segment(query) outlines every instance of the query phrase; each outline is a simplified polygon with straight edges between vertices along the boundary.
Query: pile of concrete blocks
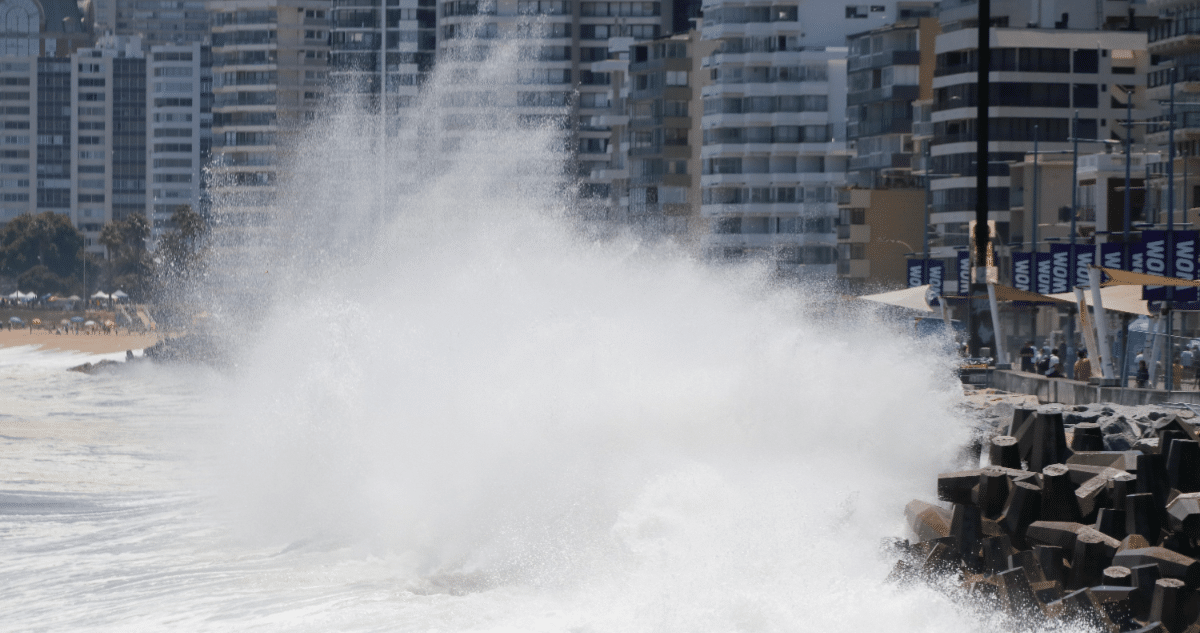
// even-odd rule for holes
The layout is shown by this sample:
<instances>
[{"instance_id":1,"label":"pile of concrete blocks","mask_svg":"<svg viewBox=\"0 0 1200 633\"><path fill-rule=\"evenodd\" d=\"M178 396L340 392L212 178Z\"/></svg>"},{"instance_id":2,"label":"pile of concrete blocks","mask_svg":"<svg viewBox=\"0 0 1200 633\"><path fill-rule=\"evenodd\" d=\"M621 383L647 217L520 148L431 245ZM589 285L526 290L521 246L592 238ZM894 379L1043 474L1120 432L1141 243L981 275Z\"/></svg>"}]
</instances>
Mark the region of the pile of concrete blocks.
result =
<instances>
[{"instance_id":1,"label":"pile of concrete blocks","mask_svg":"<svg viewBox=\"0 0 1200 633\"><path fill-rule=\"evenodd\" d=\"M950 507L913 500L906 508L906 519L915 539L892 543L899 557L891 577L897 581L953 577L968 594L994 605L1036 629L1053 621L1080 622L1102 631L1122 632L1200 633L1200 448L1200 435L1191 423L1174 415L1161 416L1126 450L1105 450L1103 429L1096 422L1078 421L1068 433L1062 412L1015 409L1006 435L991 436L986 445L988 467L938 475L937 496Z\"/></svg>"}]
</instances>

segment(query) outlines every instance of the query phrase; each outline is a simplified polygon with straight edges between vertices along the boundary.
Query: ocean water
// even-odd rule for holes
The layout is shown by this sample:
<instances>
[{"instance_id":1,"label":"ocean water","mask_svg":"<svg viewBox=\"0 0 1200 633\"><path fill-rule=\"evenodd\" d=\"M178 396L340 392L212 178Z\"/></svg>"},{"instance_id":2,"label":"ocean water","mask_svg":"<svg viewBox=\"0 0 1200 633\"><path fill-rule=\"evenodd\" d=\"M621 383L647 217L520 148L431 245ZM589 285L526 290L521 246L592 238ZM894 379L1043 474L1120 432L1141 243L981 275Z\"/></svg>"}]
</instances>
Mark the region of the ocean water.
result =
<instances>
[{"instance_id":1,"label":"ocean water","mask_svg":"<svg viewBox=\"0 0 1200 633\"><path fill-rule=\"evenodd\" d=\"M696 632L715 631L1003 631L1005 623L927 587L886 584L892 561L879 553L880 538L904 535L903 505L912 498L933 499L936 474L951 467L970 430L948 362L898 327L860 310L829 310L829 288L775 284L762 266L712 267L679 247L581 229L563 172L562 133L514 119L498 106L464 128L447 125L446 95L464 87L493 94L488 104L515 98L512 51L500 53L478 78L437 76L426 101L385 148L369 136L370 117L339 111L296 154L281 200L290 228L265 241L215 285L244 291L196 295L239 353L227 368L138 365L122 372L93 375L64 371L84 357L19 348L0 350L0 631L445 631ZM248 287L267 299L249 310L235 303Z\"/></svg>"}]
</instances>

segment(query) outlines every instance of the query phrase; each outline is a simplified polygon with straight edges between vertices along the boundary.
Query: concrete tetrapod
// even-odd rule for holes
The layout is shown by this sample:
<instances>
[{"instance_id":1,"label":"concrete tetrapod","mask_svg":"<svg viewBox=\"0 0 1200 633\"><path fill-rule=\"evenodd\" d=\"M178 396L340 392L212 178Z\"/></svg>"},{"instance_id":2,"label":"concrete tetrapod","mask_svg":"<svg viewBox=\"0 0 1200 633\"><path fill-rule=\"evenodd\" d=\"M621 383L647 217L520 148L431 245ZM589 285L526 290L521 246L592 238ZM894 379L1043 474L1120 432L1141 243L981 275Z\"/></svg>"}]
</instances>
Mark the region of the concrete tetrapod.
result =
<instances>
[{"instance_id":1,"label":"concrete tetrapod","mask_svg":"<svg viewBox=\"0 0 1200 633\"><path fill-rule=\"evenodd\" d=\"M910 546L891 548L902 556L889 578L942 578L935 586L946 587L945 575L958 580L968 595L1000 608L1030 628L1056 630L1060 624L1040 623L1042 618L1068 622L1074 619L1113 633L1131 632L1200 633L1200 515L1200 490L1187 490L1200 485L1200 447L1192 424L1167 415L1151 430L1143 418L1112 420L1097 426L1095 416L1072 415L1071 448L1066 444L1062 414L1016 410L1006 435L979 438L988 449L989 467L937 475L937 504L914 500L905 509L908 526L919 542ZM1090 439L1100 431L1129 435L1137 450L1098 451Z\"/></svg>"}]
</instances>

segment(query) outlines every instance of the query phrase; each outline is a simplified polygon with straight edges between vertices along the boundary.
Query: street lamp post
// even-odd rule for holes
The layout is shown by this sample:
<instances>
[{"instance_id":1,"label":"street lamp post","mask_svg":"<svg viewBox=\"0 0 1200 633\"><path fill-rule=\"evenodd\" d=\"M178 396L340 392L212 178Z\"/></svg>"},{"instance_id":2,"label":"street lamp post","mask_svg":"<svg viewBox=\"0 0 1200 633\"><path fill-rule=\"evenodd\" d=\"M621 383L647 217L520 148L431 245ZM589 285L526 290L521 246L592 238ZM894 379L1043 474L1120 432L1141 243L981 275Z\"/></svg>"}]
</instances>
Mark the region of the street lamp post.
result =
<instances>
[{"instance_id":1,"label":"street lamp post","mask_svg":"<svg viewBox=\"0 0 1200 633\"><path fill-rule=\"evenodd\" d=\"M981 327L985 311L990 311L990 305L986 299L987 287L987 251L989 238L988 215L988 156L990 135L989 124L990 89L989 78L991 53L990 46L990 29L991 23L990 0L978 0L976 91L977 95L976 114L976 204L974 240L976 255L974 264L975 274L970 288L968 313L969 317L969 350L972 355L978 355L983 344Z\"/></svg>"},{"instance_id":2,"label":"street lamp post","mask_svg":"<svg viewBox=\"0 0 1200 633\"><path fill-rule=\"evenodd\" d=\"M1132 138L1131 134L1132 120L1132 90L1126 90L1127 114L1125 125L1126 130L1125 141L1125 183L1123 217L1123 234L1121 267L1127 271L1130 267L1131 198L1131 156ZM1120 347L1122 355L1121 362L1120 384L1123 389L1128 386L1128 354L1129 315L1123 312L1122 317L1121 342Z\"/></svg>"},{"instance_id":3,"label":"street lamp post","mask_svg":"<svg viewBox=\"0 0 1200 633\"><path fill-rule=\"evenodd\" d=\"M1033 199L1031 207L1032 218L1031 237L1031 264L1036 267L1038 239L1039 209L1039 185L1040 175L1038 163L1039 155L1039 142L1040 136L1039 127L1035 123L1034 128L1033 192ZM1030 308L1030 340L1036 340L1036 324L1039 311L1037 304L1032 304Z\"/></svg>"},{"instance_id":4,"label":"street lamp post","mask_svg":"<svg viewBox=\"0 0 1200 633\"><path fill-rule=\"evenodd\" d=\"M1178 61L1171 69L1168 139L1168 152L1167 175L1168 180L1167 205L1168 209L1167 218L1167 256L1169 261L1175 257L1174 232L1174 167L1175 151L1174 140L1175 118L1175 87L1178 67ZM1167 298L1164 305L1167 331L1166 383L1163 390L1170 391L1173 385L1174 350L1171 342L1174 333L1173 312L1174 286L1166 286Z\"/></svg>"}]
</instances>

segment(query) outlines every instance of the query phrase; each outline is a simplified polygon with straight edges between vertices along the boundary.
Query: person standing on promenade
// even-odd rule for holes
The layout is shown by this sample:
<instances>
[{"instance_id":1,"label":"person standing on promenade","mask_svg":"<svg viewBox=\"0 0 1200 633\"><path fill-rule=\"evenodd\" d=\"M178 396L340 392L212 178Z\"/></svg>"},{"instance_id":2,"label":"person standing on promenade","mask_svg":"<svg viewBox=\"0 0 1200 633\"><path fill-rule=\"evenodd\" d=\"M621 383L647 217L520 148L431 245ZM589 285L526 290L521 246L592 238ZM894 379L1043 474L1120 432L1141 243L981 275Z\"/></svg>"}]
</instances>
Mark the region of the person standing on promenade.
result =
<instances>
[{"instance_id":1,"label":"person standing on promenade","mask_svg":"<svg viewBox=\"0 0 1200 633\"><path fill-rule=\"evenodd\" d=\"M1020 364L1021 371L1032 373L1035 371L1035 363L1034 359L1036 352L1032 341L1028 341L1020 351L1021 365Z\"/></svg>"},{"instance_id":2,"label":"person standing on promenade","mask_svg":"<svg viewBox=\"0 0 1200 633\"><path fill-rule=\"evenodd\" d=\"M1058 355L1058 349L1056 348L1051 351L1048 361L1048 369L1045 373L1046 376L1053 378L1063 377L1062 370L1061 361Z\"/></svg>"},{"instance_id":3,"label":"person standing on promenade","mask_svg":"<svg viewBox=\"0 0 1200 633\"><path fill-rule=\"evenodd\" d=\"M1048 346L1043 346L1040 353L1035 360L1036 372L1041 375L1046 375L1049 370L1051 354Z\"/></svg>"},{"instance_id":4,"label":"person standing on promenade","mask_svg":"<svg viewBox=\"0 0 1200 633\"><path fill-rule=\"evenodd\" d=\"M1179 356L1180 360L1180 364L1183 368L1182 377L1182 382L1185 384L1190 381L1194 380L1194 373L1193 364L1194 353L1190 344L1184 346Z\"/></svg>"},{"instance_id":5,"label":"person standing on promenade","mask_svg":"<svg viewBox=\"0 0 1200 633\"><path fill-rule=\"evenodd\" d=\"M1090 361L1087 356L1087 350L1080 350L1078 353L1079 358L1074 365L1074 370L1075 380L1081 381L1086 383L1092 378L1092 369Z\"/></svg>"}]
</instances>

